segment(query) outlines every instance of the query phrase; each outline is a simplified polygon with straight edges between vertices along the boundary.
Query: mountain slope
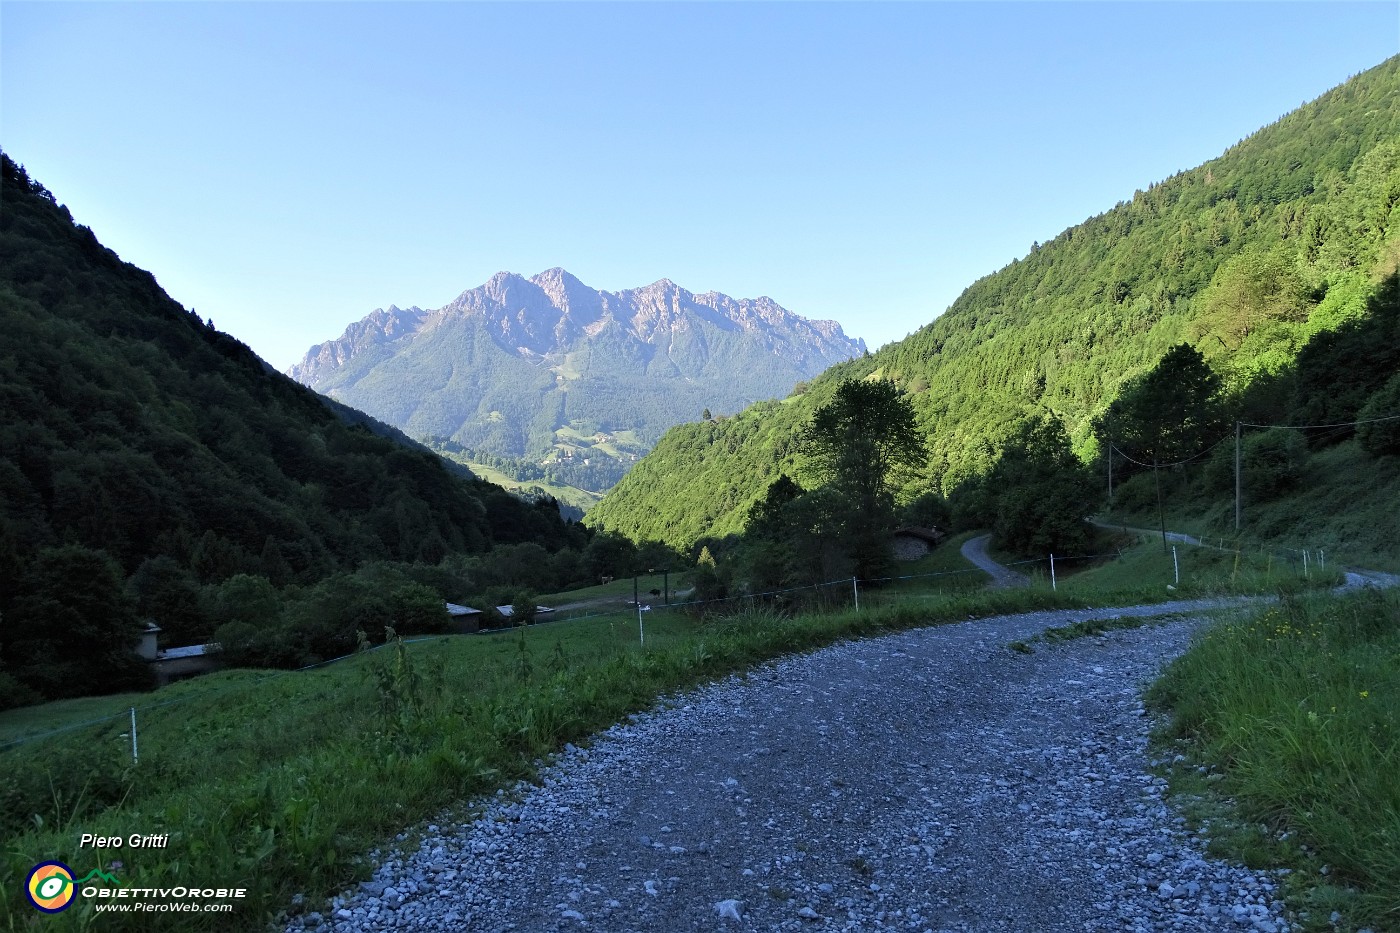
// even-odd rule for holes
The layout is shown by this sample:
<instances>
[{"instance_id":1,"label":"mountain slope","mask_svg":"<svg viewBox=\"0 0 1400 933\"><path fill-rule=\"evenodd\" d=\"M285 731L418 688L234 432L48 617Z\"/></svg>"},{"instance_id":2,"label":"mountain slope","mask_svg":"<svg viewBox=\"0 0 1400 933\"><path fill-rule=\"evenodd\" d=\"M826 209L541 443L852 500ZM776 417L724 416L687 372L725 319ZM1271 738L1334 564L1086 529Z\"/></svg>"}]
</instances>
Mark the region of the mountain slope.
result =
<instances>
[{"instance_id":1,"label":"mountain slope","mask_svg":"<svg viewBox=\"0 0 1400 933\"><path fill-rule=\"evenodd\" d=\"M261 575L280 585L313 582L375 560L436 563L447 554L484 551L495 543L537 542L554 551L569 537L556 512L527 505L499 488L452 470L430 451L391 440L392 430L333 404L275 371L234 338L216 331L168 297L150 274L123 262L6 155L0 197L0 451L0 663L39 665L55 620L80 631L94 613L132 621L120 585L145 571L179 581L185 592L241 574ZM123 648L124 630L110 633L113 643L65 646L82 655ZM56 680L46 692L94 687ZM78 605L85 586L93 598Z\"/></svg>"},{"instance_id":2,"label":"mountain slope","mask_svg":"<svg viewBox=\"0 0 1400 933\"><path fill-rule=\"evenodd\" d=\"M593 290L562 269L552 269L529 279L503 272L437 311L389 307L352 324L339 339L315 346L289 373L301 382L397 426L413 436L437 438L449 451L546 464L555 479L598 492L606 488L671 425L699 415L703 410L732 411L758 399L776 397L833 364L864 353L864 342L847 338L835 322L805 320L767 299L734 299L718 293L694 294L667 280L617 293ZM579 470L584 459L599 458L606 469Z\"/></svg>"},{"instance_id":3,"label":"mountain slope","mask_svg":"<svg viewBox=\"0 0 1400 933\"><path fill-rule=\"evenodd\" d=\"M973 283L945 313L915 334L866 358L836 366L812 383L809 391L779 403L761 403L720 424L687 424L672 430L589 515L589 523L640 538L660 538L680 545L741 530L744 513L778 474L797 467L796 441L805 422L841 379L880 377L896 380L911 398L930 440L931 460L917 487L945 492L985 471L1017 419L1045 410L1064 420L1082 457L1096 453L1090 425L1126 380L1154 365L1169 347L1183 340L1197 346L1237 389L1286 366L1310 335L1359 316L1376 274L1392 271L1400 260L1400 57L1368 71L1239 143L1217 159L1161 182L1039 246L1023 259Z\"/></svg>"}]
</instances>

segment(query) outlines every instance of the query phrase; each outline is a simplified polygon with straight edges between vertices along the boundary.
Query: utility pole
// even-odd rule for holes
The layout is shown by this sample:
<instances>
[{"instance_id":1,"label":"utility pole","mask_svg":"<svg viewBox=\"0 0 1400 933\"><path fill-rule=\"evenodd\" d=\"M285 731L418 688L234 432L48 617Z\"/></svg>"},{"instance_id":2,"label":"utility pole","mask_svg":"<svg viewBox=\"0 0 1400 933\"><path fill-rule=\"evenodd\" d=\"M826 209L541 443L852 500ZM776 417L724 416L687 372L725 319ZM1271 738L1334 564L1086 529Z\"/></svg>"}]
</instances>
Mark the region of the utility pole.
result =
<instances>
[{"instance_id":1,"label":"utility pole","mask_svg":"<svg viewBox=\"0 0 1400 933\"><path fill-rule=\"evenodd\" d=\"M1108 487L1108 511L1111 511L1111 507L1113 491L1113 480L1112 461L1113 447L1110 439L1107 445L1107 465Z\"/></svg>"},{"instance_id":2,"label":"utility pole","mask_svg":"<svg viewBox=\"0 0 1400 933\"><path fill-rule=\"evenodd\" d=\"M1235 436L1235 529L1238 534L1241 527L1241 423L1237 420Z\"/></svg>"},{"instance_id":3,"label":"utility pole","mask_svg":"<svg viewBox=\"0 0 1400 933\"><path fill-rule=\"evenodd\" d=\"M1154 454L1153 463L1153 472L1159 515L1159 521L1161 530L1163 550L1166 555L1168 548L1168 540L1165 525L1164 509L1163 507L1157 458Z\"/></svg>"}]
</instances>

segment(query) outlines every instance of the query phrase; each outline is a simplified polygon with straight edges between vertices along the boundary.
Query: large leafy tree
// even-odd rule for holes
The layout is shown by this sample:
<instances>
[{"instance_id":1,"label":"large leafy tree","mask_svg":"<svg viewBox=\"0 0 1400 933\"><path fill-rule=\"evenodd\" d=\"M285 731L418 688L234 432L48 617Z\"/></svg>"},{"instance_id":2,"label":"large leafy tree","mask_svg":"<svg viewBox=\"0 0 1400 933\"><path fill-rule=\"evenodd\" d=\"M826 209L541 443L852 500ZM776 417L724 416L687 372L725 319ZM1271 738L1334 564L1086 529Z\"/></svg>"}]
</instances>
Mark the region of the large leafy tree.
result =
<instances>
[{"instance_id":1,"label":"large leafy tree","mask_svg":"<svg viewBox=\"0 0 1400 933\"><path fill-rule=\"evenodd\" d=\"M882 380L846 380L839 385L831 401L816 410L803 438L803 448L816 470L842 499L845 513L841 531L847 553L858 576L869 579L887 570L890 560L886 535L894 525L894 493L902 474L921 465L927 456L924 435L918 428L912 406L893 383Z\"/></svg>"},{"instance_id":2,"label":"large leafy tree","mask_svg":"<svg viewBox=\"0 0 1400 933\"><path fill-rule=\"evenodd\" d=\"M1221 395L1222 382L1198 351L1186 344L1178 344L1167 352L1155 368L1128 384L1096 425L1101 442L1115 446L1127 456L1145 463L1164 464L1193 457L1223 436L1225 419Z\"/></svg>"},{"instance_id":3,"label":"large leafy tree","mask_svg":"<svg viewBox=\"0 0 1400 933\"><path fill-rule=\"evenodd\" d=\"M1115 448L1136 463L1151 465L1164 550L1167 544L1159 467L1195 458L1220 440L1226 432L1221 380L1198 351L1186 344L1177 344L1167 352L1155 368L1129 383L1095 426L1104 451L1111 457Z\"/></svg>"},{"instance_id":4,"label":"large leafy tree","mask_svg":"<svg viewBox=\"0 0 1400 933\"><path fill-rule=\"evenodd\" d=\"M1094 478L1073 453L1067 432L1056 418L1045 416L1023 422L1008 442L999 460L984 480L992 513L990 522L999 544L1013 551L1030 554L1056 553L1069 556L1087 544L1087 527L1084 520L1094 509Z\"/></svg>"}]
</instances>

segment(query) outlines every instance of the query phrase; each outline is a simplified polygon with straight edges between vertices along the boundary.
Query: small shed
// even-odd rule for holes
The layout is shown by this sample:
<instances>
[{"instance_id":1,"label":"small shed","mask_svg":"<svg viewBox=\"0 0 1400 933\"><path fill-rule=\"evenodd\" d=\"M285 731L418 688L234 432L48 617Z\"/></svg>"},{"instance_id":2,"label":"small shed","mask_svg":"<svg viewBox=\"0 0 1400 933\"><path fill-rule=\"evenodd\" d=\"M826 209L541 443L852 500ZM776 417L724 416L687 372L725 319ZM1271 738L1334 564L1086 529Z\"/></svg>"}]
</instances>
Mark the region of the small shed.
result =
<instances>
[{"instance_id":1,"label":"small shed","mask_svg":"<svg viewBox=\"0 0 1400 933\"><path fill-rule=\"evenodd\" d=\"M446 602L445 606L449 619L448 632L456 634L466 634L476 632L480 630L483 612L471 607Z\"/></svg>"},{"instance_id":2,"label":"small shed","mask_svg":"<svg viewBox=\"0 0 1400 933\"><path fill-rule=\"evenodd\" d=\"M137 655L149 663L159 686L205 673L223 666L218 643L160 649L158 642L162 629L153 621L147 620L135 650Z\"/></svg>"},{"instance_id":3,"label":"small shed","mask_svg":"<svg viewBox=\"0 0 1400 933\"><path fill-rule=\"evenodd\" d=\"M220 645L216 643L172 648L159 651L151 663L160 686L179 680L200 675L221 667Z\"/></svg>"}]
</instances>

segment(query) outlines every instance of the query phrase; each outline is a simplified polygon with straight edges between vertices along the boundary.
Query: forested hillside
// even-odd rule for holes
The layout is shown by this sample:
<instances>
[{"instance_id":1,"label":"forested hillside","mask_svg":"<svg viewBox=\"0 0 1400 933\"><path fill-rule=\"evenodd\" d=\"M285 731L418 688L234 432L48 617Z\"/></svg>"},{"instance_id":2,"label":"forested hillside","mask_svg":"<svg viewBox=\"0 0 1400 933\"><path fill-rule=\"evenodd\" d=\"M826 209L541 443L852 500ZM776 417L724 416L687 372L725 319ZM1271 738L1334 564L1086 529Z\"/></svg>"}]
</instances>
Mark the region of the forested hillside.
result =
<instances>
[{"instance_id":1,"label":"forested hillside","mask_svg":"<svg viewBox=\"0 0 1400 933\"><path fill-rule=\"evenodd\" d=\"M551 502L533 506L445 464L432 453L380 435L389 431L359 413L341 409L273 370L242 344L166 296L152 275L123 262L6 155L0 202L0 560L0 704L145 685L149 675L130 653L143 619L163 626L165 645L199 643L230 622L245 626L223 633L264 644L241 659L250 663L300 663L353 647L356 627L381 637L383 623L395 618L431 627L442 615L442 594L422 585L443 562L504 545L528 546L538 555L587 544L584 529L564 524ZM373 585L349 575L372 564L380 569Z\"/></svg>"},{"instance_id":2,"label":"forested hillside","mask_svg":"<svg viewBox=\"0 0 1400 933\"><path fill-rule=\"evenodd\" d=\"M1154 368L1174 345L1186 343L1205 359L1233 399L1274 375L1272 400L1255 397L1250 404L1284 411L1294 404L1281 380L1307 341L1362 317L1376 284L1400 265L1400 59L1394 57L1237 144L1217 159L1134 193L1132 198L1032 249L1026 257L972 284L947 312L913 335L870 356L834 367L793 398L757 405L717 423L687 424L672 430L588 516L590 525L683 546L740 531L750 508L780 474L800 472L799 438L816 409L829 402L843 379L891 379L911 401L929 445L926 467L905 485L905 496L931 490L945 495L989 472L1011 436L1032 419L1049 417L1062 424L1082 460L1100 454L1094 425L1127 382Z\"/></svg>"}]
</instances>

